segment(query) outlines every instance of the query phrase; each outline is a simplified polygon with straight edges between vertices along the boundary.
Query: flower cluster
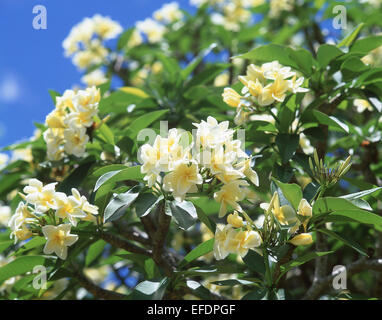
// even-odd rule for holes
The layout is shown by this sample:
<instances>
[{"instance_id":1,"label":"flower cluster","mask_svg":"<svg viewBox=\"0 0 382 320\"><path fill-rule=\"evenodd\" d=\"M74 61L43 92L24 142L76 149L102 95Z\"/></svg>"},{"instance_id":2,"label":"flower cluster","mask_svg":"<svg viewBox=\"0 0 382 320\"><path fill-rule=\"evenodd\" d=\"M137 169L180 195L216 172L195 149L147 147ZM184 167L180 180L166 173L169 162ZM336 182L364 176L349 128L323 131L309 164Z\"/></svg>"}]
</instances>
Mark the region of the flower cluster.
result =
<instances>
[{"instance_id":1,"label":"flower cluster","mask_svg":"<svg viewBox=\"0 0 382 320\"><path fill-rule=\"evenodd\" d=\"M253 64L249 65L245 76L239 76L239 79L244 86L242 90L241 95L231 88L225 88L223 94L223 99L229 106L237 108L237 115L235 121L237 121L250 112L257 111L263 107L269 106L275 103L284 101L288 93L293 93L306 92L309 90L301 87L304 81L304 77L297 77L296 72L292 71L290 67L282 66L277 60L269 63L265 63L259 67Z\"/></svg>"},{"instance_id":2,"label":"flower cluster","mask_svg":"<svg viewBox=\"0 0 382 320\"><path fill-rule=\"evenodd\" d=\"M228 120L220 123L212 117L208 117L206 121L193 124L197 129L193 131L193 141L189 143L189 134L175 129L169 130L168 137L164 138L158 135L152 145L146 144L141 147L138 154L138 159L142 163L141 172L145 174L144 180L148 181L148 185L152 188L156 183L167 192L171 192L175 198L181 201L185 198L186 194L198 191L198 186L202 191L202 186L205 181L211 186L221 187L214 195L215 200L221 204L219 216L223 217L226 213L229 206L239 211L243 210L238 203L248 197L251 193L247 179L258 186L258 177L251 165L251 158L241 149L242 145L240 140L233 140L234 130L229 129ZM161 172L167 174L161 180Z\"/></svg>"},{"instance_id":3,"label":"flower cluster","mask_svg":"<svg viewBox=\"0 0 382 320\"><path fill-rule=\"evenodd\" d=\"M270 0L270 17L272 18L276 18L280 16L282 12L287 11L285 12L289 12L293 10L295 2L295 0Z\"/></svg>"},{"instance_id":4,"label":"flower cluster","mask_svg":"<svg viewBox=\"0 0 382 320\"><path fill-rule=\"evenodd\" d=\"M289 227L288 233L291 235L295 234L300 228L301 224L305 232L309 220L312 216L312 207L306 199L301 199L296 212L294 208L288 204L280 205L280 201L278 193L274 192L273 196L270 203L263 203L259 206L265 211L265 216L269 217L271 213L273 217L275 217L280 225L287 226ZM312 243L312 236L308 233L300 233L292 238L289 242L297 246L300 245L306 245Z\"/></svg>"},{"instance_id":5,"label":"flower cluster","mask_svg":"<svg viewBox=\"0 0 382 320\"><path fill-rule=\"evenodd\" d=\"M94 124L94 118L98 112L98 104L100 100L100 90L95 87L92 87L85 90L80 90L76 92L67 89L61 97L56 97L56 104L55 108L46 118L46 124L49 128L45 131L43 136L47 146L47 155L49 160L56 161L61 159L64 155L64 153L81 157L84 155L89 138L86 130Z\"/></svg>"},{"instance_id":6,"label":"flower cluster","mask_svg":"<svg viewBox=\"0 0 382 320\"><path fill-rule=\"evenodd\" d=\"M216 10L211 15L211 20L214 24L218 25L222 25L226 29L232 31L239 31L241 24L249 22L252 16L250 9L263 4L265 0L202 0L191 0L191 4L199 7L207 3L209 3Z\"/></svg>"},{"instance_id":7,"label":"flower cluster","mask_svg":"<svg viewBox=\"0 0 382 320\"><path fill-rule=\"evenodd\" d=\"M237 212L233 212L235 213L228 215L227 220L228 224L224 226L217 226L215 235L214 250L214 255L217 260L225 259L230 253L237 254L241 257L245 257L249 250L257 248L262 244L262 239L259 233L250 229L251 228L244 229L244 223L243 218L239 216Z\"/></svg>"},{"instance_id":8,"label":"flower cluster","mask_svg":"<svg viewBox=\"0 0 382 320\"><path fill-rule=\"evenodd\" d=\"M164 35L167 30L166 25L174 23L181 20L183 17L183 13L179 8L179 4L176 2L172 2L163 5L161 9L159 9L153 13L153 18L147 18L143 21L137 21L136 26L137 30L145 35L150 43L157 43L162 40Z\"/></svg>"},{"instance_id":9,"label":"flower cluster","mask_svg":"<svg viewBox=\"0 0 382 320\"><path fill-rule=\"evenodd\" d=\"M70 196L55 190L56 183L52 183L45 185L40 181L36 179L30 179L28 185L24 187L23 194L20 194L24 200L20 202L14 214L11 218L8 225L11 230L11 238L15 237L15 242L29 239L35 234L39 234L40 227L43 234L47 240L44 250L45 255L54 252L62 259L66 259L67 253L67 247L73 244L79 237L70 233L71 226L76 226L79 219L83 221L90 221L95 222L98 211L98 207L89 203L85 196L81 196L77 189L73 188Z\"/></svg>"},{"instance_id":10,"label":"flower cluster","mask_svg":"<svg viewBox=\"0 0 382 320\"><path fill-rule=\"evenodd\" d=\"M81 22L73 27L67 37L63 42L63 46L66 56L72 56L73 63L80 69L85 69L93 65L101 63L108 55L108 51L104 46L103 41L110 39L116 38L123 30L119 23L112 20L108 17L104 17L97 14L90 18L86 18Z\"/></svg>"}]
</instances>

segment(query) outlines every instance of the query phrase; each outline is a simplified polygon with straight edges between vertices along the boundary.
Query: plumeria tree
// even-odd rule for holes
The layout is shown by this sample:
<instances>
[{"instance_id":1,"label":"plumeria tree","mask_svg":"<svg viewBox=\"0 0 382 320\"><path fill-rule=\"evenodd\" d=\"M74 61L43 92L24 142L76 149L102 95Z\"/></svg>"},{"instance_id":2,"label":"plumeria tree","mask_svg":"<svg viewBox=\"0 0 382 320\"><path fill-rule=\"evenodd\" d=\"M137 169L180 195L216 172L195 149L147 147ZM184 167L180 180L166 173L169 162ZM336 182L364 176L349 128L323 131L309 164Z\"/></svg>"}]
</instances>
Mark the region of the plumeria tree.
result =
<instances>
[{"instance_id":1,"label":"plumeria tree","mask_svg":"<svg viewBox=\"0 0 382 320\"><path fill-rule=\"evenodd\" d=\"M50 91L52 110L30 140L5 147L0 155L0 299L359 299L382 298L382 187L381 154L382 68L381 1L193 0L194 13L183 11L176 2L168 3L132 28L124 29L123 24L101 14L85 18L72 28L63 42L64 53L79 70L84 87L69 88L63 92Z\"/></svg>"}]
</instances>

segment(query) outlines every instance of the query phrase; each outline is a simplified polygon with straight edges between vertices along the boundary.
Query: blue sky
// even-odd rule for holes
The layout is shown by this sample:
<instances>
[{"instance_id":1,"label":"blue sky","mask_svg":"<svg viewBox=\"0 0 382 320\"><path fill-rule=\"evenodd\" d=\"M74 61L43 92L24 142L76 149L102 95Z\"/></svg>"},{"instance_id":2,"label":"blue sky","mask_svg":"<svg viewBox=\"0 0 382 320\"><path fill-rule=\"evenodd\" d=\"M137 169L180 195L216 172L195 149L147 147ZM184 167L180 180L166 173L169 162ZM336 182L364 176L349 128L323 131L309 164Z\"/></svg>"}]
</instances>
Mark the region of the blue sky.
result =
<instances>
[{"instance_id":1,"label":"blue sky","mask_svg":"<svg viewBox=\"0 0 382 320\"><path fill-rule=\"evenodd\" d=\"M151 16L152 12L172 0L67 0L63 1L55 0L0 0L0 37L1 41L0 50L0 148L33 135L34 127L33 122L44 122L46 115L54 108L47 89L52 89L62 92L76 84L80 84L81 75L71 61L63 56L62 42L69 32L72 26L87 16L92 16L97 13L108 16L117 21L125 28L133 26L136 21ZM47 30L35 30L32 26L32 22L35 15L32 12L33 7L40 4L45 6L47 10ZM190 9L189 0L177 0L182 9Z\"/></svg>"}]
</instances>

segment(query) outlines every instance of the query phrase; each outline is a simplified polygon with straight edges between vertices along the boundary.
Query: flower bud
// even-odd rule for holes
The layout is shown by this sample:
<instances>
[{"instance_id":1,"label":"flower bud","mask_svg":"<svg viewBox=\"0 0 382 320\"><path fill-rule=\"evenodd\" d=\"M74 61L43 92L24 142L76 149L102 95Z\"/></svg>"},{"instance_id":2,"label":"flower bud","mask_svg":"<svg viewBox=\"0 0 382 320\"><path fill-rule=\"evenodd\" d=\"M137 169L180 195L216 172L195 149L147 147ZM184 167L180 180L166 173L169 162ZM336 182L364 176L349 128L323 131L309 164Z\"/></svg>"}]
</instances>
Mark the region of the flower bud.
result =
<instances>
[{"instance_id":1,"label":"flower bud","mask_svg":"<svg viewBox=\"0 0 382 320\"><path fill-rule=\"evenodd\" d=\"M223 99L223 101L232 107L237 107L239 106L241 97L234 89L230 88L225 88L223 94L222 93Z\"/></svg>"},{"instance_id":2,"label":"flower bud","mask_svg":"<svg viewBox=\"0 0 382 320\"><path fill-rule=\"evenodd\" d=\"M311 234L307 233L303 233L296 236L290 240L288 241L291 243L296 246L303 245L308 245L312 243L313 241Z\"/></svg>"},{"instance_id":3,"label":"flower bud","mask_svg":"<svg viewBox=\"0 0 382 320\"><path fill-rule=\"evenodd\" d=\"M237 214L239 213L235 211L233 214L229 214L227 218L227 223L231 225L236 228L239 228L243 226L243 219Z\"/></svg>"},{"instance_id":4,"label":"flower bud","mask_svg":"<svg viewBox=\"0 0 382 320\"><path fill-rule=\"evenodd\" d=\"M298 207L298 211L297 213L302 216L311 217L312 215L312 208L309 203L306 199L301 199L301 200Z\"/></svg>"}]
</instances>

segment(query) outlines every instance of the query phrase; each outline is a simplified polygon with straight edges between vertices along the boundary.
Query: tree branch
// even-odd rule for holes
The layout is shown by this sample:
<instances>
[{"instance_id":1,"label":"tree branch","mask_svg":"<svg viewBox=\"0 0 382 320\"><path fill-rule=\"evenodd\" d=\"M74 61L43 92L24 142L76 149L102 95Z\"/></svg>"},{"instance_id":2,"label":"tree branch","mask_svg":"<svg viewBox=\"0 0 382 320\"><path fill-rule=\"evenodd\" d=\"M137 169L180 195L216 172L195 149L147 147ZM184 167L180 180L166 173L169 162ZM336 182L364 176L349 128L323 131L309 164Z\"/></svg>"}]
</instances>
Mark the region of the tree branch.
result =
<instances>
[{"instance_id":1,"label":"tree branch","mask_svg":"<svg viewBox=\"0 0 382 320\"><path fill-rule=\"evenodd\" d=\"M112 245L118 248L120 248L130 252L140 254L151 257L151 251L141 247L137 246L134 244L128 241L124 240L117 236L108 233L102 232L100 235L101 238Z\"/></svg>"},{"instance_id":2,"label":"tree branch","mask_svg":"<svg viewBox=\"0 0 382 320\"><path fill-rule=\"evenodd\" d=\"M153 251L152 256L157 265L162 266L167 276L171 276L175 268L169 263L169 261L163 258L163 252L166 238L169 228L171 220L171 217L165 213L165 204L162 200L159 204L157 208L158 214L158 227L156 232L153 238Z\"/></svg>"},{"instance_id":3,"label":"tree branch","mask_svg":"<svg viewBox=\"0 0 382 320\"><path fill-rule=\"evenodd\" d=\"M82 273L78 270L74 271L73 276L78 280L79 284L95 297L99 299L108 300L121 300L125 298L126 296L122 294L104 289L96 285Z\"/></svg>"},{"instance_id":4,"label":"tree branch","mask_svg":"<svg viewBox=\"0 0 382 320\"><path fill-rule=\"evenodd\" d=\"M378 272L382 272L382 259L373 259L369 260L365 258L362 258L346 266L347 278L352 276L363 271L370 270L376 271ZM334 278L337 274L332 274L325 277L320 280L315 282L312 286L307 292L303 298L303 300L311 300L318 299L322 293L332 282Z\"/></svg>"}]
</instances>

